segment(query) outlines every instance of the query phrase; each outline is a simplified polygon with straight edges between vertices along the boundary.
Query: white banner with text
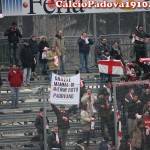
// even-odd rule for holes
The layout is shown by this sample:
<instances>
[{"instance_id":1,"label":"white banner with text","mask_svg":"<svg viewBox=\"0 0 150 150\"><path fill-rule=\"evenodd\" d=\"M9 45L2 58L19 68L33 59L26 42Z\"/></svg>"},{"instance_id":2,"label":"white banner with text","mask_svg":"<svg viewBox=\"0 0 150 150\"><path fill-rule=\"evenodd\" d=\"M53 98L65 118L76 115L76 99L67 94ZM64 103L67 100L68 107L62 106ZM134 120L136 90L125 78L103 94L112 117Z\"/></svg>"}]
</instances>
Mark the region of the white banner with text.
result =
<instances>
[{"instance_id":1,"label":"white banner with text","mask_svg":"<svg viewBox=\"0 0 150 150\"><path fill-rule=\"evenodd\" d=\"M79 104L80 87L80 74L74 76L68 77L60 76L53 73L52 76L51 86L50 97L50 102L54 104L62 104L71 105L75 105Z\"/></svg>"}]
</instances>

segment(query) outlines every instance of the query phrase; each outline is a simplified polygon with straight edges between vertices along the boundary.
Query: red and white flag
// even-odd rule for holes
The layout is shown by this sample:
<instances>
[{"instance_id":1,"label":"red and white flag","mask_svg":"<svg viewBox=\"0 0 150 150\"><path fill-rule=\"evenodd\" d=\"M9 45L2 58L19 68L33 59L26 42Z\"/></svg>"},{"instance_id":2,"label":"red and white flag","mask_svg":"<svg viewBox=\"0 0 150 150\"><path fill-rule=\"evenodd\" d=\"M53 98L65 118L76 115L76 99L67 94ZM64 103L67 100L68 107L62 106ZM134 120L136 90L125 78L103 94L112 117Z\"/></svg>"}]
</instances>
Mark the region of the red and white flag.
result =
<instances>
[{"instance_id":1,"label":"red and white flag","mask_svg":"<svg viewBox=\"0 0 150 150\"><path fill-rule=\"evenodd\" d=\"M116 116L118 124L118 149L120 145L120 141L122 138L122 127L120 119L120 116L118 111L117 109Z\"/></svg>"},{"instance_id":2,"label":"red and white flag","mask_svg":"<svg viewBox=\"0 0 150 150\"><path fill-rule=\"evenodd\" d=\"M100 73L111 74L119 75L123 75L123 65L121 61L119 60L99 60L98 63L99 71Z\"/></svg>"},{"instance_id":3,"label":"red and white flag","mask_svg":"<svg viewBox=\"0 0 150 150\"><path fill-rule=\"evenodd\" d=\"M146 62L150 62L150 58L141 58L138 60L142 63Z\"/></svg>"}]
</instances>

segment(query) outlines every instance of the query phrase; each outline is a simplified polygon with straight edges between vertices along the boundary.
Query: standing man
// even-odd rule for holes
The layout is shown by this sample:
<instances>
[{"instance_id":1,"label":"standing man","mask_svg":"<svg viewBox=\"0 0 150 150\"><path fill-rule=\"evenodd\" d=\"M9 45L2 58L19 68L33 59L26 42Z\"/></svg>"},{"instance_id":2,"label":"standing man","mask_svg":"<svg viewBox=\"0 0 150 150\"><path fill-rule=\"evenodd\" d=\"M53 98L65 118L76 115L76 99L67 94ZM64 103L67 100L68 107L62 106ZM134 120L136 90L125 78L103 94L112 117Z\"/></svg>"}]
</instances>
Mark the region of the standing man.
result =
<instances>
[{"instance_id":1,"label":"standing man","mask_svg":"<svg viewBox=\"0 0 150 150\"><path fill-rule=\"evenodd\" d=\"M32 51L30 47L29 46L29 42L28 40L24 40L23 46L20 52L20 59L22 63L23 70L24 80L24 85L30 86L29 81L30 83L31 73L31 69L34 63L34 59Z\"/></svg>"},{"instance_id":2,"label":"standing man","mask_svg":"<svg viewBox=\"0 0 150 150\"><path fill-rule=\"evenodd\" d=\"M146 43L145 45L146 38L150 38L150 35L144 32L143 26L140 25L136 27L136 31L132 34L131 33L130 38L132 38L132 43L134 43L134 50L136 54L136 61L139 65L139 59L141 58L145 58L146 56Z\"/></svg>"},{"instance_id":3,"label":"standing man","mask_svg":"<svg viewBox=\"0 0 150 150\"><path fill-rule=\"evenodd\" d=\"M111 49L111 48L109 44L108 45L108 40L105 38L101 38L99 42L99 39L97 43L95 46L95 50L96 64L97 62L97 61L99 58L104 52L105 51L109 51L110 53Z\"/></svg>"},{"instance_id":4,"label":"standing man","mask_svg":"<svg viewBox=\"0 0 150 150\"><path fill-rule=\"evenodd\" d=\"M93 45L94 43L94 42L91 38L87 37L87 36L86 32L83 32L81 36L82 37L79 37L77 42L79 46L79 51L80 65L80 72L82 72L84 63L85 61L85 65L86 71L87 73L91 73L89 70L88 63L89 59L88 61L89 57L90 45Z\"/></svg>"},{"instance_id":5,"label":"standing man","mask_svg":"<svg viewBox=\"0 0 150 150\"><path fill-rule=\"evenodd\" d=\"M62 140L61 139L61 143L62 149L66 150L66 144L68 132L69 127L70 129L69 115L75 108L76 110L76 105L74 105L67 110L65 110L65 106L63 105L60 106L60 110L53 104L51 104L51 106L53 109L55 113L57 118L57 122L60 136Z\"/></svg>"},{"instance_id":6,"label":"standing man","mask_svg":"<svg viewBox=\"0 0 150 150\"><path fill-rule=\"evenodd\" d=\"M29 41L29 45L32 51L34 62L32 68L32 77L35 77L36 76L35 69L37 64L38 50L38 44L36 38L36 36L34 35L32 35L30 40Z\"/></svg>"},{"instance_id":7,"label":"standing man","mask_svg":"<svg viewBox=\"0 0 150 150\"><path fill-rule=\"evenodd\" d=\"M40 108L40 111L39 111L37 116L35 120L35 126L37 129L37 130L39 137L39 143L41 150L44 150L44 142L43 144L44 140L44 120L43 116L44 118L44 113L43 108ZM49 127L49 121L47 117L46 118L46 129L48 133Z\"/></svg>"},{"instance_id":8,"label":"standing man","mask_svg":"<svg viewBox=\"0 0 150 150\"><path fill-rule=\"evenodd\" d=\"M9 71L8 76L8 80L10 84L11 88L11 99L12 101L11 106L12 110L14 108L18 108L19 92L21 85L23 81L23 75L22 71L18 68L17 69L16 64L14 64L12 69Z\"/></svg>"},{"instance_id":9,"label":"standing man","mask_svg":"<svg viewBox=\"0 0 150 150\"><path fill-rule=\"evenodd\" d=\"M101 88L104 84L106 80L106 78L109 78L107 80L110 82L112 82L112 74L100 73L101 80L100 84ZM112 60L113 59L112 56L111 56L109 51L107 50L106 50L102 53L103 54L99 56L99 60Z\"/></svg>"},{"instance_id":10,"label":"standing man","mask_svg":"<svg viewBox=\"0 0 150 150\"><path fill-rule=\"evenodd\" d=\"M61 65L62 73L65 74L66 74L65 67L65 60L66 50L64 37L62 36L63 34L62 30L58 30L53 41L53 44L56 45L56 46L60 52L61 54L60 58L61 60Z\"/></svg>"},{"instance_id":11,"label":"standing man","mask_svg":"<svg viewBox=\"0 0 150 150\"><path fill-rule=\"evenodd\" d=\"M15 64L19 63L18 62L17 53L17 47L19 46L17 46L19 42L19 38L22 38L22 35L20 31L17 27L17 26L16 22L12 22L12 25L5 31L4 36L8 36L9 47L10 53L10 61L11 65L13 62L14 64L13 59L15 60Z\"/></svg>"}]
</instances>

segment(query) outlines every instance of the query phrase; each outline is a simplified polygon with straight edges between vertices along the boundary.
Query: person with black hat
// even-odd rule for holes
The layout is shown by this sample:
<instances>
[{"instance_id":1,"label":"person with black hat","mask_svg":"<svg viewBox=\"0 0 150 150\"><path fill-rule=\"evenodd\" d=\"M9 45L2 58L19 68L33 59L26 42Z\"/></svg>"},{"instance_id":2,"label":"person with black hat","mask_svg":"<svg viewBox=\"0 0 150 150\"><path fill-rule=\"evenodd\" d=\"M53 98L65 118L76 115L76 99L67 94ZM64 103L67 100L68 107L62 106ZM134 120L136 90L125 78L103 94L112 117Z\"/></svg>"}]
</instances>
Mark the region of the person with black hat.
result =
<instances>
[{"instance_id":1,"label":"person with black hat","mask_svg":"<svg viewBox=\"0 0 150 150\"><path fill-rule=\"evenodd\" d=\"M30 83L31 73L31 68L33 65L33 60L34 62L33 58L33 54L31 48L29 46L29 42L28 40L24 40L22 50L21 48L20 55L20 59L22 63L23 70L24 80L24 85L30 86L29 81Z\"/></svg>"},{"instance_id":2,"label":"person with black hat","mask_svg":"<svg viewBox=\"0 0 150 150\"><path fill-rule=\"evenodd\" d=\"M57 118L57 122L60 136L62 140L61 143L62 148L65 150L66 150L66 144L68 132L69 127L70 129L69 115L75 108L76 110L76 107L78 106L74 105L67 110L65 110L65 105L61 105L60 107L60 111L54 104L51 104L51 106L53 109L55 113Z\"/></svg>"}]
</instances>

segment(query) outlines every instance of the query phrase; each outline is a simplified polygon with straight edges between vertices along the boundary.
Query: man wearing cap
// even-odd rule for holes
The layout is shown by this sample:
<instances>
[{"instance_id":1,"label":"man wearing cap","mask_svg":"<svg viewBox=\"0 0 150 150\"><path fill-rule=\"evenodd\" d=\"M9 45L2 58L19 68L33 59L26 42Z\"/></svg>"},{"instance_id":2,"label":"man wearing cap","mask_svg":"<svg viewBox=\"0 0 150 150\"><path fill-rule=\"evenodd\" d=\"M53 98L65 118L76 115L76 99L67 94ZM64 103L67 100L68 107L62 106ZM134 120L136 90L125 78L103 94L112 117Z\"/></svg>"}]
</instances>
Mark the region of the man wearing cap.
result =
<instances>
[{"instance_id":1,"label":"man wearing cap","mask_svg":"<svg viewBox=\"0 0 150 150\"><path fill-rule=\"evenodd\" d=\"M55 113L57 118L57 122L60 136L62 140L61 143L62 148L65 150L66 150L66 142L67 140L68 130L70 127L69 119L69 115L75 108L76 110L76 105L74 105L67 110L65 110L65 106L63 105L60 106L60 110L53 104L51 104L51 106L53 109Z\"/></svg>"},{"instance_id":2,"label":"man wearing cap","mask_svg":"<svg viewBox=\"0 0 150 150\"><path fill-rule=\"evenodd\" d=\"M23 74L21 70L21 68L20 70L17 66L16 68L16 64L14 64L12 69L9 71L8 76L8 80L10 84L11 90L11 102L12 100L11 105L12 110L14 108L18 108L19 92L21 85L23 81Z\"/></svg>"}]
</instances>

